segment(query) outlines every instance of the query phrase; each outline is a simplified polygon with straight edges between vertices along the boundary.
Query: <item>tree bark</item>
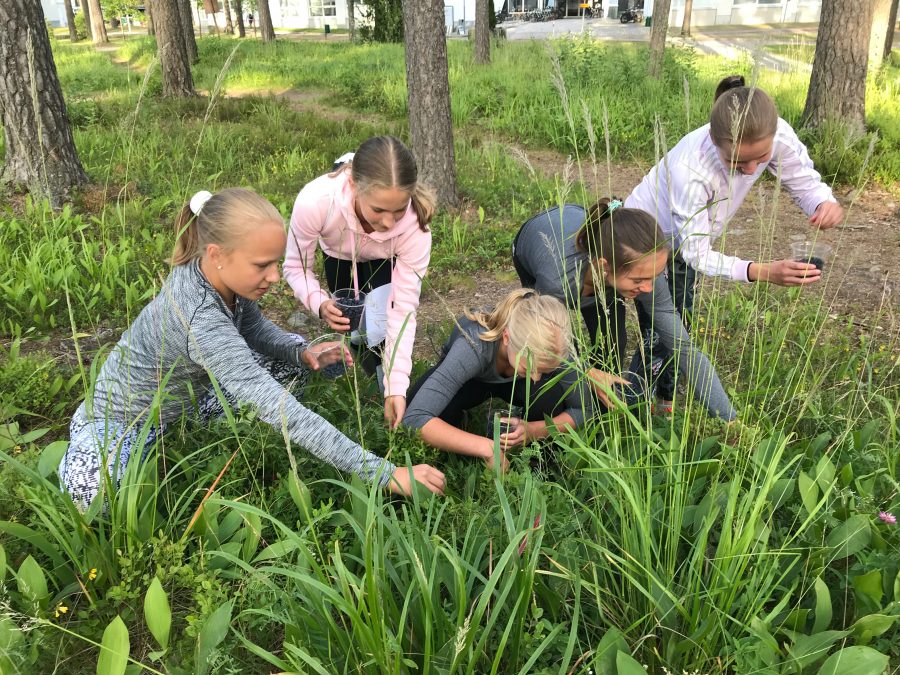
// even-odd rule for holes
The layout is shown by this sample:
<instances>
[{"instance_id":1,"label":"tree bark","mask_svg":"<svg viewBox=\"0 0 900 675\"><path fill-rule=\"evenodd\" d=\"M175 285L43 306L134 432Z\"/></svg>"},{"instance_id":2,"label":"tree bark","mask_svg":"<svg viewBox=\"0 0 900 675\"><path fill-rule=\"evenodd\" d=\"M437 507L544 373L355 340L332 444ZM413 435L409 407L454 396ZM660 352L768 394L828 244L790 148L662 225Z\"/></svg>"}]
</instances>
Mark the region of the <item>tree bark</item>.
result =
<instances>
[{"instance_id":1,"label":"tree bark","mask_svg":"<svg viewBox=\"0 0 900 675\"><path fill-rule=\"evenodd\" d=\"M685 0L684 14L681 31L681 36L686 37L691 37L691 24L692 4L693 0Z\"/></svg>"},{"instance_id":2,"label":"tree bark","mask_svg":"<svg viewBox=\"0 0 900 675\"><path fill-rule=\"evenodd\" d=\"M78 42L78 36L75 24L75 18L71 0L64 0L64 5L66 16L66 20L71 42Z\"/></svg>"},{"instance_id":3,"label":"tree bark","mask_svg":"<svg viewBox=\"0 0 900 675\"><path fill-rule=\"evenodd\" d=\"M269 7L268 0L257 0L257 8L259 16L259 20L261 41L265 43L270 42L275 40L275 34L270 12Z\"/></svg>"},{"instance_id":4,"label":"tree bark","mask_svg":"<svg viewBox=\"0 0 900 675\"><path fill-rule=\"evenodd\" d=\"M175 0L182 35L182 39L189 64L196 64L199 60L197 45L193 25L193 19L191 11L192 0ZM193 91L193 84L191 88Z\"/></svg>"},{"instance_id":5,"label":"tree bark","mask_svg":"<svg viewBox=\"0 0 900 675\"><path fill-rule=\"evenodd\" d=\"M87 182L87 177L78 157L53 57L41 3L30 0L3 0L0 4L0 85L0 116L5 134L5 159L0 171L0 184L26 189L36 199L48 198L54 208L59 207L71 189Z\"/></svg>"},{"instance_id":6,"label":"tree bark","mask_svg":"<svg viewBox=\"0 0 900 675\"><path fill-rule=\"evenodd\" d=\"M668 28L671 0L658 0L653 3L652 25L650 41L650 56L649 73L651 77L656 78L660 77L663 68L665 44Z\"/></svg>"},{"instance_id":7,"label":"tree bark","mask_svg":"<svg viewBox=\"0 0 900 675\"><path fill-rule=\"evenodd\" d=\"M163 82L163 97L180 97L195 96L195 91L185 44L184 33L181 23L179 4L187 5L183 0L152 0L157 45Z\"/></svg>"},{"instance_id":8,"label":"tree bark","mask_svg":"<svg viewBox=\"0 0 900 675\"><path fill-rule=\"evenodd\" d=\"M85 21L85 25L86 37L92 40L93 36L92 31L91 22L90 3L86 0L82 0L81 5L82 11L84 15Z\"/></svg>"},{"instance_id":9,"label":"tree bark","mask_svg":"<svg viewBox=\"0 0 900 675\"><path fill-rule=\"evenodd\" d=\"M156 34L153 16L151 9L151 3L149 0L145 5L145 13L147 25L148 36L155 36Z\"/></svg>"},{"instance_id":10,"label":"tree bark","mask_svg":"<svg viewBox=\"0 0 900 675\"><path fill-rule=\"evenodd\" d=\"M347 0L348 16L348 22L349 38L350 42L355 42L356 35L355 34L356 30L355 17L355 0Z\"/></svg>"},{"instance_id":11,"label":"tree bark","mask_svg":"<svg viewBox=\"0 0 900 675\"><path fill-rule=\"evenodd\" d=\"M865 125L865 100L869 37L872 26L873 4L871 0L851 4L843 0L823 0L811 77L803 118L805 125L816 128L829 121L839 121L854 129L863 130Z\"/></svg>"},{"instance_id":12,"label":"tree bark","mask_svg":"<svg viewBox=\"0 0 900 675\"><path fill-rule=\"evenodd\" d=\"M242 0L234 0L234 4L233 6L237 24L238 36L242 38L246 37L245 25L243 15Z\"/></svg>"},{"instance_id":13,"label":"tree bark","mask_svg":"<svg viewBox=\"0 0 900 675\"><path fill-rule=\"evenodd\" d=\"M490 20L489 16L491 0L476 0L475 8L476 12L475 23L474 56L475 63L480 64L490 64Z\"/></svg>"},{"instance_id":14,"label":"tree bark","mask_svg":"<svg viewBox=\"0 0 900 675\"><path fill-rule=\"evenodd\" d=\"M103 44L108 43L108 38L101 6L99 0L86 0L84 4L90 5L90 16L92 40L94 44Z\"/></svg>"},{"instance_id":15,"label":"tree bark","mask_svg":"<svg viewBox=\"0 0 900 675\"><path fill-rule=\"evenodd\" d=\"M436 190L439 202L446 205L458 204L448 73L447 50L444 20L444 0L404 0L402 4L408 93L408 103L411 143L411 149L417 160L420 178Z\"/></svg>"},{"instance_id":16,"label":"tree bark","mask_svg":"<svg viewBox=\"0 0 900 675\"><path fill-rule=\"evenodd\" d=\"M893 25L889 23L892 11L896 5L895 0L874 0L873 20L869 43L868 70L877 70L881 65L886 57L885 52L885 44L889 30L893 30Z\"/></svg>"},{"instance_id":17,"label":"tree bark","mask_svg":"<svg viewBox=\"0 0 900 675\"><path fill-rule=\"evenodd\" d=\"M889 58L892 50L894 35L897 21L898 7L898 3L900 0L894 0L894 1L891 7L885 39L882 60L885 60Z\"/></svg>"},{"instance_id":18,"label":"tree bark","mask_svg":"<svg viewBox=\"0 0 900 675\"><path fill-rule=\"evenodd\" d=\"M224 30L225 34L234 35L234 27L232 17L228 0L223 0L224 11L226 20Z\"/></svg>"}]
</instances>

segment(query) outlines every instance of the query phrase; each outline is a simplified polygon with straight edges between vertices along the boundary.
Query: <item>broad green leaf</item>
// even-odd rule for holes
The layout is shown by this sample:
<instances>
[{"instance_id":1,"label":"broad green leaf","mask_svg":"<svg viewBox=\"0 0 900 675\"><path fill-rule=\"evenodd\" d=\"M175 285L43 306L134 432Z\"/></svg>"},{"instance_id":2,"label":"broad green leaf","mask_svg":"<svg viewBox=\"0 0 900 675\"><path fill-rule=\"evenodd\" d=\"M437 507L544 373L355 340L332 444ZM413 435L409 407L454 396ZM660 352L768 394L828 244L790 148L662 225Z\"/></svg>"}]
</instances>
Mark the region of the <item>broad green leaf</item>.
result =
<instances>
[{"instance_id":1,"label":"broad green leaf","mask_svg":"<svg viewBox=\"0 0 900 675\"><path fill-rule=\"evenodd\" d=\"M868 647L860 646L851 646L842 649L829 657L818 671L818 675L883 675L889 660L888 656Z\"/></svg>"},{"instance_id":2,"label":"broad green leaf","mask_svg":"<svg viewBox=\"0 0 900 675\"><path fill-rule=\"evenodd\" d=\"M0 655L9 652L23 637L22 632L12 619L7 616L0 616ZM0 672L4 672L1 668Z\"/></svg>"},{"instance_id":3,"label":"broad green leaf","mask_svg":"<svg viewBox=\"0 0 900 675\"><path fill-rule=\"evenodd\" d=\"M894 581L894 601L900 603L900 571L898 571L897 575Z\"/></svg>"},{"instance_id":4,"label":"broad green leaf","mask_svg":"<svg viewBox=\"0 0 900 675\"><path fill-rule=\"evenodd\" d=\"M874 569L863 575L851 577L853 586L857 592L871 600L877 608L881 607L883 597L882 580L882 572L878 569Z\"/></svg>"},{"instance_id":5,"label":"broad green leaf","mask_svg":"<svg viewBox=\"0 0 900 675\"><path fill-rule=\"evenodd\" d=\"M17 586L20 593L31 602L38 603L47 598L49 594L45 574L40 566L30 554L23 562L20 567L17 574Z\"/></svg>"},{"instance_id":6,"label":"broad green leaf","mask_svg":"<svg viewBox=\"0 0 900 675\"><path fill-rule=\"evenodd\" d=\"M246 534L243 539L241 559L247 561L256 553L261 537L261 530L262 528L260 516L254 513L249 513L244 516Z\"/></svg>"},{"instance_id":7,"label":"broad green leaf","mask_svg":"<svg viewBox=\"0 0 900 675\"><path fill-rule=\"evenodd\" d=\"M807 512L811 515L815 512L818 499L818 489L815 481L804 472L800 472L798 478L798 486L802 502Z\"/></svg>"},{"instance_id":8,"label":"broad green leaf","mask_svg":"<svg viewBox=\"0 0 900 675\"><path fill-rule=\"evenodd\" d=\"M209 666L209 659L213 652L226 636L231 620L232 603L229 601L220 606L205 622L198 637L195 665L195 675L205 675Z\"/></svg>"},{"instance_id":9,"label":"broad green leaf","mask_svg":"<svg viewBox=\"0 0 900 675\"><path fill-rule=\"evenodd\" d=\"M119 615L104 629L101 645L101 649L97 664L97 675L123 675L127 665L130 648L128 629Z\"/></svg>"},{"instance_id":10,"label":"broad green leaf","mask_svg":"<svg viewBox=\"0 0 900 675\"><path fill-rule=\"evenodd\" d=\"M900 616L891 616L880 614L869 614L859 619L851 628L851 630L859 644L866 644L874 637L881 635L891 628Z\"/></svg>"},{"instance_id":11,"label":"broad green leaf","mask_svg":"<svg viewBox=\"0 0 900 675\"><path fill-rule=\"evenodd\" d=\"M848 631L825 631L809 635L800 634L796 635L793 645L789 648L789 652L799 668L802 669L825 658L828 652L834 644L848 635Z\"/></svg>"},{"instance_id":12,"label":"broad green leaf","mask_svg":"<svg viewBox=\"0 0 900 675\"><path fill-rule=\"evenodd\" d=\"M842 467L839 475L841 484L844 487L849 487L852 483L854 476L852 464L848 463Z\"/></svg>"},{"instance_id":13,"label":"broad green leaf","mask_svg":"<svg viewBox=\"0 0 900 675\"><path fill-rule=\"evenodd\" d=\"M158 578L154 577L146 594L144 604L144 615L147 626L154 638L163 650L167 649L170 635L171 621L171 611L167 596Z\"/></svg>"},{"instance_id":14,"label":"broad green leaf","mask_svg":"<svg viewBox=\"0 0 900 675\"><path fill-rule=\"evenodd\" d=\"M647 675L646 669L636 660L629 654L620 650L616 655L616 667L618 675Z\"/></svg>"},{"instance_id":15,"label":"broad green leaf","mask_svg":"<svg viewBox=\"0 0 900 675\"><path fill-rule=\"evenodd\" d=\"M312 517L312 510L310 493L308 488L304 482L300 479L293 470L288 475L288 486L290 495L305 520L308 524Z\"/></svg>"},{"instance_id":16,"label":"broad green leaf","mask_svg":"<svg viewBox=\"0 0 900 675\"><path fill-rule=\"evenodd\" d=\"M289 540L282 540L274 543L264 549L254 558L253 562L257 563L262 561L281 557L296 550L298 546L296 542Z\"/></svg>"},{"instance_id":17,"label":"broad green leaf","mask_svg":"<svg viewBox=\"0 0 900 675\"><path fill-rule=\"evenodd\" d=\"M815 619L812 633L819 633L826 630L831 623L833 615L832 604L830 595L830 591L822 578L819 577L815 580L814 587L816 595Z\"/></svg>"},{"instance_id":18,"label":"broad green leaf","mask_svg":"<svg viewBox=\"0 0 900 675\"><path fill-rule=\"evenodd\" d=\"M772 505L773 510L780 508L784 504L793 496L795 488L795 481L790 478L784 478L775 481L768 495L768 498Z\"/></svg>"},{"instance_id":19,"label":"broad green leaf","mask_svg":"<svg viewBox=\"0 0 900 675\"><path fill-rule=\"evenodd\" d=\"M41 476L46 478L57 470L68 448L68 441L56 441L46 446L41 453L38 465L38 471Z\"/></svg>"},{"instance_id":20,"label":"broad green leaf","mask_svg":"<svg viewBox=\"0 0 900 675\"><path fill-rule=\"evenodd\" d=\"M5 579L7 564L5 550L1 544L0 547L0 584L2 584Z\"/></svg>"},{"instance_id":21,"label":"broad green leaf","mask_svg":"<svg viewBox=\"0 0 900 675\"><path fill-rule=\"evenodd\" d=\"M815 476L818 484L823 492L827 492L834 480L836 474L836 470L835 466L831 460L827 455L823 455L817 464Z\"/></svg>"},{"instance_id":22,"label":"broad green leaf","mask_svg":"<svg viewBox=\"0 0 900 675\"><path fill-rule=\"evenodd\" d=\"M595 672L600 673L613 673L615 669L616 659L617 652L628 652L628 646L623 635L618 629L610 628L606 632L597 645L594 651L595 655L594 668Z\"/></svg>"},{"instance_id":23,"label":"broad green leaf","mask_svg":"<svg viewBox=\"0 0 900 675\"><path fill-rule=\"evenodd\" d=\"M871 539L871 530L868 517L860 514L852 516L839 526L830 532L826 540L826 544L833 549L833 559L846 558L859 552L867 546Z\"/></svg>"}]
</instances>

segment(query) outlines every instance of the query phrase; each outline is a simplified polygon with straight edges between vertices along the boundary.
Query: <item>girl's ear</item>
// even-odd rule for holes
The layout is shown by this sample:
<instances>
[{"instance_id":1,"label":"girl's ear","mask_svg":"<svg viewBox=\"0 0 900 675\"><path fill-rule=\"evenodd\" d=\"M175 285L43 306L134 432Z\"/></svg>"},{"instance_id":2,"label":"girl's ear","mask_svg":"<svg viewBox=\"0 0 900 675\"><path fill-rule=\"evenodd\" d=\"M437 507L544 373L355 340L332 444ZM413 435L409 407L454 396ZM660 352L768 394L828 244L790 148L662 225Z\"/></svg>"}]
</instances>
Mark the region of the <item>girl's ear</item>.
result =
<instances>
[{"instance_id":1,"label":"girl's ear","mask_svg":"<svg viewBox=\"0 0 900 675\"><path fill-rule=\"evenodd\" d=\"M221 247L217 244L212 243L207 245L204 256L211 264L216 265L220 264L224 253Z\"/></svg>"},{"instance_id":2,"label":"girl's ear","mask_svg":"<svg viewBox=\"0 0 900 675\"><path fill-rule=\"evenodd\" d=\"M509 333L508 329L504 329L501 336L502 343L504 346L508 346L510 341Z\"/></svg>"}]
</instances>

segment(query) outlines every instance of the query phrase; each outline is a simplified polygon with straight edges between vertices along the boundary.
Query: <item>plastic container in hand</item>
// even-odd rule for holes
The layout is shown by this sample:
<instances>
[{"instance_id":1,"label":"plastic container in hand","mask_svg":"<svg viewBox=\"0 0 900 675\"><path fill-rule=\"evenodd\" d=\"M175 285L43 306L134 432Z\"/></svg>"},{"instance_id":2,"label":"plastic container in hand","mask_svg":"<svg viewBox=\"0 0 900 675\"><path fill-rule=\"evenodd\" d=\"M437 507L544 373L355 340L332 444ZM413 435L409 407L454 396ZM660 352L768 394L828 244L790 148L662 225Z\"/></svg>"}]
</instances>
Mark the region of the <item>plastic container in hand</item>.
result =
<instances>
[{"instance_id":1,"label":"plastic container in hand","mask_svg":"<svg viewBox=\"0 0 900 675\"><path fill-rule=\"evenodd\" d=\"M353 289L338 289L332 293L332 297L336 305L343 315L350 320L350 330L356 330L359 328L365 305L366 294L361 291L356 291Z\"/></svg>"},{"instance_id":2,"label":"plastic container in hand","mask_svg":"<svg viewBox=\"0 0 900 675\"><path fill-rule=\"evenodd\" d=\"M818 242L802 241L804 242L794 242L791 246L791 256L793 260L813 265L819 270L824 271L825 264L831 260L832 248L828 243Z\"/></svg>"},{"instance_id":3,"label":"plastic container in hand","mask_svg":"<svg viewBox=\"0 0 900 675\"><path fill-rule=\"evenodd\" d=\"M521 419L523 412L521 408L517 406L505 406L501 408L491 408L488 412L486 437L493 438L494 432L494 425L495 419L499 418L499 432L501 435L514 431L516 427L516 420ZM508 420L503 418L510 418Z\"/></svg>"},{"instance_id":4,"label":"plastic container in hand","mask_svg":"<svg viewBox=\"0 0 900 675\"><path fill-rule=\"evenodd\" d=\"M338 353L342 354L344 344L342 335L332 333L323 335L311 341L308 346L307 350L327 342L335 342L336 344L323 351L319 352L320 356L339 349ZM342 355L339 360L329 365L320 368L319 371L324 378L328 379L335 379L346 373L346 365Z\"/></svg>"}]
</instances>

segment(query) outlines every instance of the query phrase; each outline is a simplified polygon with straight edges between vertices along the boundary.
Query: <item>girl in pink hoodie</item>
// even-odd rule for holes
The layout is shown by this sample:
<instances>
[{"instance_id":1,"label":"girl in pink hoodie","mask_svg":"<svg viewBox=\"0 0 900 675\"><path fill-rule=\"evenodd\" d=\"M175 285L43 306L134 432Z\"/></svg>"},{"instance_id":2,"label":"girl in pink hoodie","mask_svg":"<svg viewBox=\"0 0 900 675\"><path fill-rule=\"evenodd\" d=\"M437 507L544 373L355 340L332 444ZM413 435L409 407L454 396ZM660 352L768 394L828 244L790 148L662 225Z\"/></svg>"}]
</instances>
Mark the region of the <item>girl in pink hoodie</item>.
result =
<instances>
[{"instance_id":1,"label":"girl in pink hoodie","mask_svg":"<svg viewBox=\"0 0 900 675\"><path fill-rule=\"evenodd\" d=\"M323 289L314 271L316 249L322 247L326 280L329 291L348 288L369 291L389 283L392 287L387 306L386 340L383 349L383 380L385 400L385 420L395 428L405 414L421 284L430 261L431 235L428 226L434 211L434 192L418 180L416 161L410 151L398 138L381 136L366 140L351 158L332 172L310 182L300 192L294 204L283 274L299 300L336 331L349 332L350 321L335 304L329 292Z\"/></svg>"}]
</instances>

